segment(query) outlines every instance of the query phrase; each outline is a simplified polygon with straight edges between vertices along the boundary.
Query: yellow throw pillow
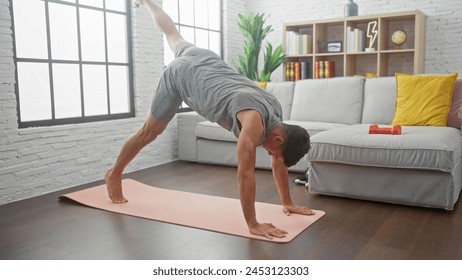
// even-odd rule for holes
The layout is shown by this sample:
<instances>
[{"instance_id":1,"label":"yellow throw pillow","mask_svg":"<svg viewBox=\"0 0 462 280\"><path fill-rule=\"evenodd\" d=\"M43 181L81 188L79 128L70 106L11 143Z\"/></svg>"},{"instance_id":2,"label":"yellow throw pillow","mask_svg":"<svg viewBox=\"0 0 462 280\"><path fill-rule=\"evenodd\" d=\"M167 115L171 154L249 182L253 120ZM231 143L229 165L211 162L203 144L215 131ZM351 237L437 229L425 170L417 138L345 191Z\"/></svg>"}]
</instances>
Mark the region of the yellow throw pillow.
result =
<instances>
[{"instance_id":1,"label":"yellow throw pillow","mask_svg":"<svg viewBox=\"0 0 462 280\"><path fill-rule=\"evenodd\" d=\"M397 95L395 113L392 125L423 126L446 126L448 114L450 108L454 86L459 74L455 73L447 75L413 75L396 73Z\"/></svg>"}]
</instances>

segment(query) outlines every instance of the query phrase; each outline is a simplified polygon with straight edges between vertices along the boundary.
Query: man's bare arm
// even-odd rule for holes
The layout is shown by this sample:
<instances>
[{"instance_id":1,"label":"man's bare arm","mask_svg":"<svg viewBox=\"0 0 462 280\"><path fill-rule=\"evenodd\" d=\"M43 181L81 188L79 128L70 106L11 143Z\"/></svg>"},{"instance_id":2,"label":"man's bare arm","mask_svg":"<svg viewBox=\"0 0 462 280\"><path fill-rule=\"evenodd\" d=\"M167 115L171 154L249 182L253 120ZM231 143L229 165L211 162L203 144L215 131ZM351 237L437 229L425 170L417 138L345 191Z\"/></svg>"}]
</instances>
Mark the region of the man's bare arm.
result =
<instances>
[{"instance_id":1,"label":"man's bare arm","mask_svg":"<svg viewBox=\"0 0 462 280\"><path fill-rule=\"evenodd\" d=\"M274 237L284 237L287 232L283 230L278 229L271 224L259 224L256 218L255 203L256 182L254 173L256 153L256 149L263 133L263 127L261 117L258 112L252 110L240 111L237 116L240 122L242 127L237 146L238 170L238 185L241 204L244 216L249 229L250 233L257 235L261 235L271 239Z\"/></svg>"},{"instance_id":2,"label":"man's bare arm","mask_svg":"<svg viewBox=\"0 0 462 280\"><path fill-rule=\"evenodd\" d=\"M284 163L282 159L277 158L273 156L272 159L272 165L273 177L277 187L283 207L283 210L286 215L290 215L290 213L294 213L306 215L313 215L314 211L306 207L301 207L293 204L291 199L288 181L288 169Z\"/></svg>"}]
</instances>

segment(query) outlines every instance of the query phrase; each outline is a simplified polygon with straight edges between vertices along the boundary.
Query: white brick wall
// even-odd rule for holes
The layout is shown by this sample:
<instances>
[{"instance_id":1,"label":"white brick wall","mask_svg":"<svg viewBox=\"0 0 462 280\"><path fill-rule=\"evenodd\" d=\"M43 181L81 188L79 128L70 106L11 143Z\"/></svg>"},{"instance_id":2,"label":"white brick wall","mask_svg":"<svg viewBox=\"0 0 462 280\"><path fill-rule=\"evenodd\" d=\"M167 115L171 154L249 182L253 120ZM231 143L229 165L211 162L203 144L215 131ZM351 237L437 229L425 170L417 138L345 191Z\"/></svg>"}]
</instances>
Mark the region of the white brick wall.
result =
<instances>
[{"instance_id":1,"label":"white brick wall","mask_svg":"<svg viewBox=\"0 0 462 280\"><path fill-rule=\"evenodd\" d=\"M246 0L223 0L224 17L223 22L223 31L224 51L223 56L226 61L231 64L237 57L242 51L242 46L244 41L239 30L238 23L238 14L246 14Z\"/></svg>"},{"instance_id":2,"label":"white brick wall","mask_svg":"<svg viewBox=\"0 0 462 280\"><path fill-rule=\"evenodd\" d=\"M430 73L446 73L456 71L462 74L462 53L460 49L462 45L462 0L354 0L359 6L359 15L367 15L405 11L420 10L427 15L426 40L426 49L425 72ZM269 16L267 23L272 25L274 30L267 38L273 45L282 43L282 28L284 22L325 19L343 17L343 0L295 0L285 1L263 0L247 1L247 11L262 12ZM272 80L277 81L282 80L282 72L279 68L272 76Z\"/></svg>"},{"instance_id":3,"label":"white brick wall","mask_svg":"<svg viewBox=\"0 0 462 280\"><path fill-rule=\"evenodd\" d=\"M131 119L39 128L18 129L17 122L11 19L9 8L10 0L0 0L0 204L6 203L62 189L92 181L102 179L105 171L112 165L125 139L141 125L149 109L150 103L163 68L163 47L161 35L154 26L148 13L145 8L133 10L133 46L135 103L136 117ZM441 73L455 71L462 72L462 57L460 49L462 45L462 0L357 0L362 15L420 9L428 15L427 26L426 71ZM339 17L343 15L342 0L295 0L287 1L265 0L223 0L225 17L223 21L224 37L224 59L231 62L242 50L242 41L237 24L237 14L248 11L263 12L269 15L268 23L273 25L274 31L267 38L274 44L280 43L282 39L282 23L288 21L310 20ZM177 156L176 120L173 121L164 133L155 142L144 149L127 169L127 172L137 170L175 160ZM275 73L272 80L281 80L282 74Z\"/></svg>"}]
</instances>

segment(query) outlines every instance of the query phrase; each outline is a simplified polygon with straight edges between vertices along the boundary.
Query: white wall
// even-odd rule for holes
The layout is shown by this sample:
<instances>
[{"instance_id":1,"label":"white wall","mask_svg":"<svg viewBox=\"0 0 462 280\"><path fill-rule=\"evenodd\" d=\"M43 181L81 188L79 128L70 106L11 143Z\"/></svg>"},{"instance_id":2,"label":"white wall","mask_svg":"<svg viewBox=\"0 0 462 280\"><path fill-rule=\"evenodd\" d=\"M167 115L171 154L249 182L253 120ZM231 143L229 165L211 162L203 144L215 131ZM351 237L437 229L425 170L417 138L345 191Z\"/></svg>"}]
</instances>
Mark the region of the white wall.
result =
<instances>
[{"instance_id":1,"label":"white wall","mask_svg":"<svg viewBox=\"0 0 462 280\"><path fill-rule=\"evenodd\" d=\"M238 14L246 14L246 0L222 0L224 13L223 24L223 39L224 51L223 56L226 61L231 64L237 57L242 51L242 46L244 42L243 37L242 37L237 24L238 18Z\"/></svg>"},{"instance_id":2,"label":"white wall","mask_svg":"<svg viewBox=\"0 0 462 280\"><path fill-rule=\"evenodd\" d=\"M462 0L354 0L359 6L359 15L369 15L405 11L420 10L427 15L426 40L426 52L425 69L426 73L446 73L456 71L462 74ZM288 22L336 18L343 17L343 7L344 1L340 0L294 0L286 1L264 0L247 1L247 12L263 12L269 16L267 23L272 25L274 30L267 38L273 45L281 44L283 23ZM272 76L272 81L282 81L282 71L279 69Z\"/></svg>"}]
</instances>

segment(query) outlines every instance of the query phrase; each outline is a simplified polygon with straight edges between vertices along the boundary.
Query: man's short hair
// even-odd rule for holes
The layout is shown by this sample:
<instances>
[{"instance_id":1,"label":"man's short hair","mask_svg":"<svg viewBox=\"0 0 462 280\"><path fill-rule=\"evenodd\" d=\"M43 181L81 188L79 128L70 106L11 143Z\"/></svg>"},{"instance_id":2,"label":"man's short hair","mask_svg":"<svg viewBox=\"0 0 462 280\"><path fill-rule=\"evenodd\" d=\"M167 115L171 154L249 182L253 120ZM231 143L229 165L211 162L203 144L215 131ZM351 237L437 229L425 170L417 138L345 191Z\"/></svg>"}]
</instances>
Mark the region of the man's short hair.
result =
<instances>
[{"instance_id":1,"label":"man's short hair","mask_svg":"<svg viewBox=\"0 0 462 280\"><path fill-rule=\"evenodd\" d=\"M283 124L282 129L282 133L284 138L284 142L281 147L284 158L284 162L287 167L293 166L309 151L310 147L310 137L307 131L303 128L299 126L295 125Z\"/></svg>"}]
</instances>

